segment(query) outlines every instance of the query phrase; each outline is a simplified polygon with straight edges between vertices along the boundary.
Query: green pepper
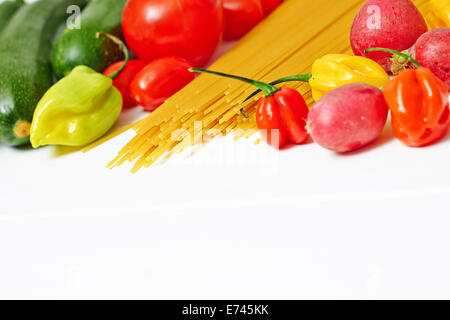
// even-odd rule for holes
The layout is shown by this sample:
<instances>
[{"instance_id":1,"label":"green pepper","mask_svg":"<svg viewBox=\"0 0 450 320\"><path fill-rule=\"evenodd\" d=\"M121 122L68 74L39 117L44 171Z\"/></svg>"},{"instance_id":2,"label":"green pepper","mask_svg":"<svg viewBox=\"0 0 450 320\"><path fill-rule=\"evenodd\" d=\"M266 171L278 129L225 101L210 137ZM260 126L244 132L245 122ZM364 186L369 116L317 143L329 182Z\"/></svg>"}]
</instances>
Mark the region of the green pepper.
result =
<instances>
[{"instance_id":1,"label":"green pepper","mask_svg":"<svg viewBox=\"0 0 450 320\"><path fill-rule=\"evenodd\" d=\"M78 66L68 75L59 81L48 90L39 102L35 111L30 132L30 138L33 149L46 145L84 146L103 136L114 124L122 111L122 97L120 91L113 86L113 80L125 67L128 60L128 54L120 71L109 77L103 75L86 66ZM109 35L101 35L111 37Z\"/></svg>"}]
</instances>

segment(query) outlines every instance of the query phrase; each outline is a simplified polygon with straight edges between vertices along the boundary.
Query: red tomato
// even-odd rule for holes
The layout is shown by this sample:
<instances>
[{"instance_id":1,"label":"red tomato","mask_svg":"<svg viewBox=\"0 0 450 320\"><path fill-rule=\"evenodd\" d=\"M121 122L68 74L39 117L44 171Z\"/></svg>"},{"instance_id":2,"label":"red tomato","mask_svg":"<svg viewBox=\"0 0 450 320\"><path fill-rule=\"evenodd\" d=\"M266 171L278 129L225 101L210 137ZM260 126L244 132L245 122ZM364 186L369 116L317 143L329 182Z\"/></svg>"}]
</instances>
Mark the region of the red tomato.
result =
<instances>
[{"instance_id":1,"label":"red tomato","mask_svg":"<svg viewBox=\"0 0 450 320\"><path fill-rule=\"evenodd\" d=\"M284 0L260 0L264 11L264 13L266 16L268 15L276 9Z\"/></svg>"},{"instance_id":2,"label":"red tomato","mask_svg":"<svg viewBox=\"0 0 450 320\"><path fill-rule=\"evenodd\" d=\"M138 74L131 84L130 89L131 95L134 101L139 105L143 106L146 111L153 111L170 97L181 89L194 79L194 73L187 70L192 67L188 61L179 57L165 57L154 61L149 64L143 69Z\"/></svg>"},{"instance_id":3,"label":"red tomato","mask_svg":"<svg viewBox=\"0 0 450 320\"><path fill-rule=\"evenodd\" d=\"M223 4L225 21L225 29L224 38L227 40L235 40L240 38L246 34L264 19L264 12L260 0L224 0Z\"/></svg>"},{"instance_id":4,"label":"red tomato","mask_svg":"<svg viewBox=\"0 0 450 320\"><path fill-rule=\"evenodd\" d=\"M179 56L184 58L194 65L199 66L204 65L212 56L221 40L223 32L223 19L222 0L129 0L124 9L122 21L123 32L127 43L131 50L140 58L149 62L155 59L166 56Z\"/></svg>"},{"instance_id":5,"label":"red tomato","mask_svg":"<svg viewBox=\"0 0 450 320\"><path fill-rule=\"evenodd\" d=\"M146 65L146 63L140 60L129 60L127 65L123 71L113 81L114 86L121 92L123 100L123 108L125 109L130 108L136 106L131 97L129 89L131 83L136 76ZM113 64L104 71L104 75L108 76L118 71L123 65L124 61L121 61Z\"/></svg>"}]
</instances>

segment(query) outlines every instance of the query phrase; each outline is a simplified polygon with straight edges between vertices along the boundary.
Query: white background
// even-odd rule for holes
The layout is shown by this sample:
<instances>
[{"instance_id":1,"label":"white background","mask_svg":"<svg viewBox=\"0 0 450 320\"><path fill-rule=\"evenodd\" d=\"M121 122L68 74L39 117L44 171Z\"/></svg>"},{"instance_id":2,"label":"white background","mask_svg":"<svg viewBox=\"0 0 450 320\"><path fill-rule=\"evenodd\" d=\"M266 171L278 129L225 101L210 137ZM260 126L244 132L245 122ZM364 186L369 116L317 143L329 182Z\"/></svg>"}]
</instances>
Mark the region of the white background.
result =
<instances>
[{"instance_id":1,"label":"white background","mask_svg":"<svg viewBox=\"0 0 450 320\"><path fill-rule=\"evenodd\" d=\"M393 138L388 126L381 138L373 145L351 155L338 156L311 143L279 152L261 144L257 146L246 140L235 142L229 137L210 143L191 156L185 153L135 175L129 174L129 165L110 171L104 166L133 134L129 132L86 154L62 148L18 149L0 146L0 298L158 298L209 299L346 298L450 298L449 208L450 190L450 137L435 145L424 149L407 148ZM139 109L125 114L120 121L129 121L142 115Z\"/></svg>"}]
</instances>

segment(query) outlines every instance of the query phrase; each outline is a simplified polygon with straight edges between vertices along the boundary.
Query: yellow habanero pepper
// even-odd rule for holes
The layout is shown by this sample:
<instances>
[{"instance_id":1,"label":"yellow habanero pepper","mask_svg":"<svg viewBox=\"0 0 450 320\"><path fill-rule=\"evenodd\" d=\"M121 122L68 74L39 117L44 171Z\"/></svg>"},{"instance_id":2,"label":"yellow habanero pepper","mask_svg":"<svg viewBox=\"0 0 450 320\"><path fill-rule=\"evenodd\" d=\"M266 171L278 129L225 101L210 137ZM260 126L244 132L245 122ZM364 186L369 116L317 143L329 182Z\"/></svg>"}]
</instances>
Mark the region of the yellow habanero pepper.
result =
<instances>
[{"instance_id":1,"label":"yellow habanero pepper","mask_svg":"<svg viewBox=\"0 0 450 320\"><path fill-rule=\"evenodd\" d=\"M315 61L312 67L312 73L300 75L291 76L279 79L270 83L274 85L290 81L301 81L308 82L312 90L313 99L317 101L325 94L341 86L352 83L363 83L378 87L384 87L390 80L389 76L381 66L372 60L361 56L353 56L342 54L329 54ZM258 92L254 92L247 100L255 95Z\"/></svg>"},{"instance_id":2,"label":"yellow habanero pepper","mask_svg":"<svg viewBox=\"0 0 450 320\"><path fill-rule=\"evenodd\" d=\"M372 60L364 57L339 54L329 54L315 61L312 67L312 77L309 83L312 89L312 94L315 101L317 101L325 94L341 86L352 83L363 83L378 87L384 87L390 80L389 76L381 66Z\"/></svg>"},{"instance_id":3,"label":"yellow habanero pepper","mask_svg":"<svg viewBox=\"0 0 450 320\"><path fill-rule=\"evenodd\" d=\"M118 44L123 50L125 54L125 61L121 69L111 76L105 76L86 66L78 66L68 75L52 86L44 95L37 105L31 126L30 135L31 145L35 148L46 145L84 146L96 140L105 134L114 124L121 113L123 101L120 91L113 86L113 79L118 76L125 67L128 61L128 52L124 44L118 39L109 35L98 34L97 36L106 36Z\"/></svg>"},{"instance_id":4,"label":"yellow habanero pepper","mask_svg":"<svg viewBox=\"0 0 450 320\"><path fill-rule=\"evenodd\" d=\"M49 89L40 101L35 111L31 127L30 138L33 148L46 145L84 146L96 140L106 133L113 125L119 116L122 109L122 98L120 92L113 85L113 80L85 66L78 66L69 75L62 79Z\"/></svg>"},{"instance_id":5,"label":"yellow habanero pepper","mask_svg":"<svg viewBox=\"0 0 450 320\"><path fill-rule=\"evenodd\" d=\"M450 27L450 0L432 0L429 4L429 12L426 18L429 25L432 29Z\"/></svg>"}]
</instances>

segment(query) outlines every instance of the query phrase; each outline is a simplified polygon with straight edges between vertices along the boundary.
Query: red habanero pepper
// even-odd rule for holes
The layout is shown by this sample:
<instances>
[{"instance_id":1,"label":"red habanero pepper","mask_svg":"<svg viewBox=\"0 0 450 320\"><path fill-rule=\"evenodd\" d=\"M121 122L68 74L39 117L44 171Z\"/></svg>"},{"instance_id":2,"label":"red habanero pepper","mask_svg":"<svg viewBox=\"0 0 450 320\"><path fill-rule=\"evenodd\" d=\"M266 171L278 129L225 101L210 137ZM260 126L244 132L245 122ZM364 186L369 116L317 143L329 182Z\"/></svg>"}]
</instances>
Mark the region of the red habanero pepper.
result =
<instances>
[{"instance_id":1,"label":"red habanero pepper","mask_svg":"<svg viewBox=\"0 0 450 320\"><path fill-rule=\"evenodd\" d=\"M259 99L256 114L256 122L262 136L269 145L279 149L289 143L300 144L304 143L309 136L306 127L306 123L309 111L306 102L300 93L294 89L290 88L278 88L266 83L237 76L196 68L191 68L190 71L208 73L238 80L248 83L258 88L264 92L266 97Z\"/></svg>"},{"instance_id":2,"label":"red habanero pepper","mask_svg":"<svg viewBox=\"0 0 450 320\"><path fill-rule=\"evenodd\" d=\"M306 128L306 123L309 111L306 102L298 91L292 88L282 88L271 96L267 96L259 100L256 115L256 119L257 125L260 130L263 137L268 144L276 148L281 148L289 143L300 144L304 143L309 135Z\"/></svg>"},{"instance_id":3,"label":"red habanero pepper","mask_svg":"<svg viewBox=\"0 0 450 320\"><path fill-rule=\"evenodd\" d=\"M444 82L434 76L431 70L427 68L421 67L417 69L407 69L403 71L395 78L388 83L384 89L384 97L391 111L392 119L392 125L395 136L405 144L412 147L420 147L432 144L444 136L447 132L450 124L448 94L448 90Z\"/></svg>"}]
</instances>

